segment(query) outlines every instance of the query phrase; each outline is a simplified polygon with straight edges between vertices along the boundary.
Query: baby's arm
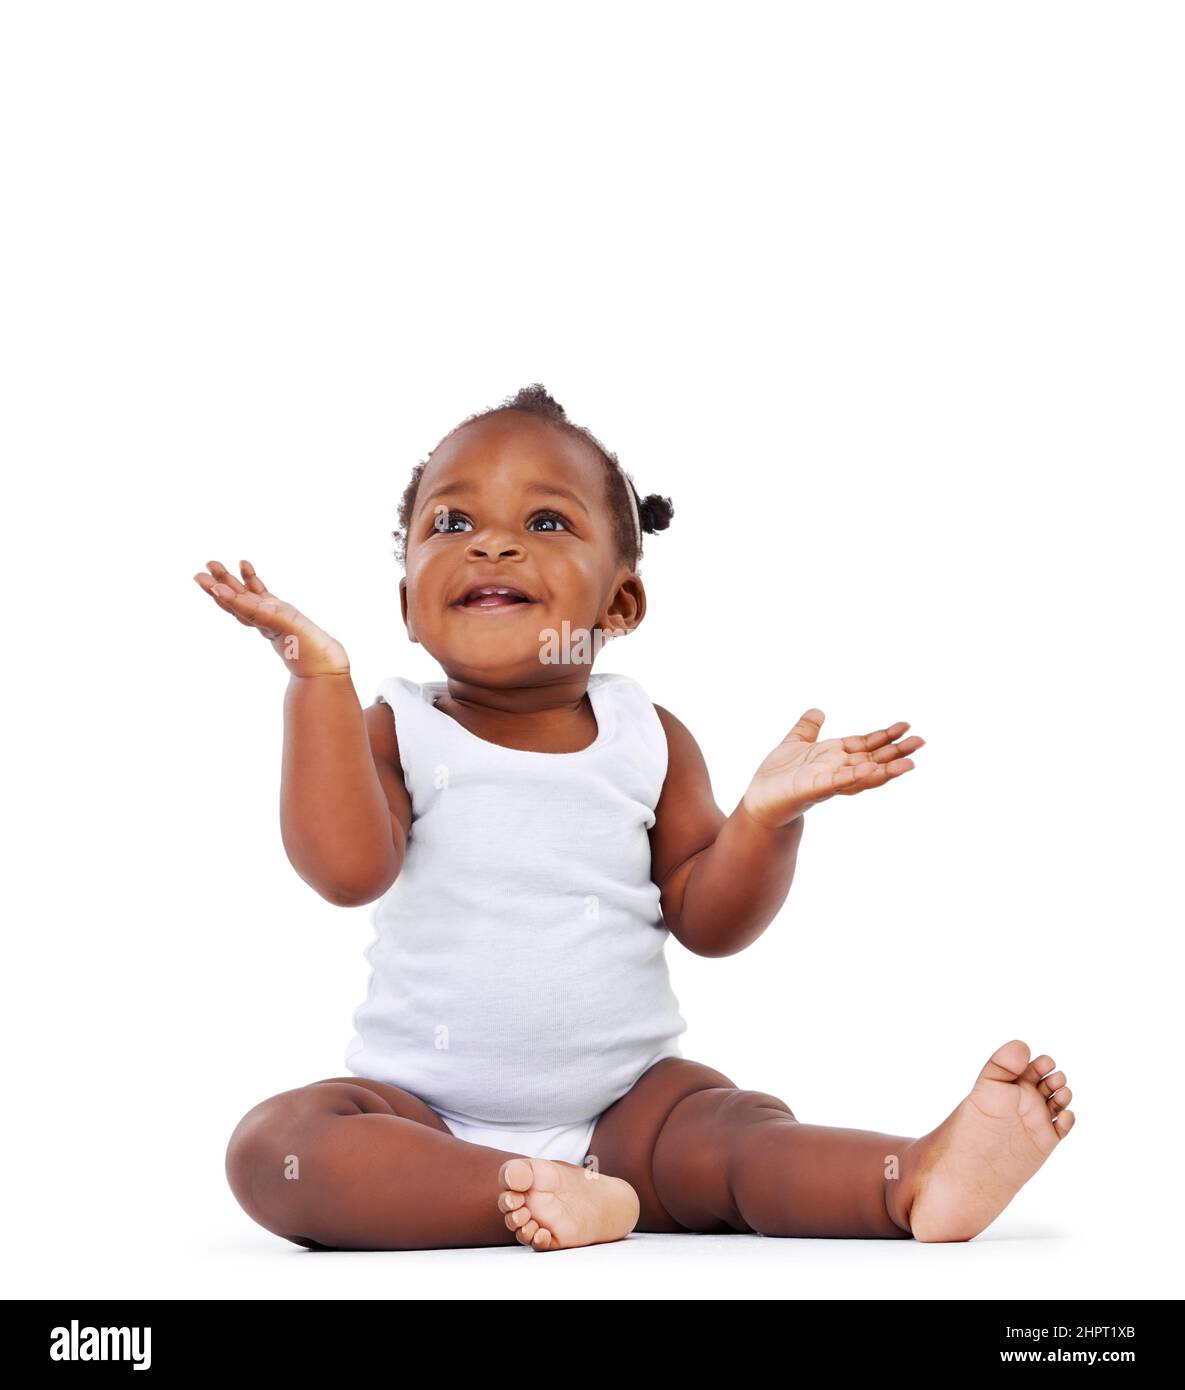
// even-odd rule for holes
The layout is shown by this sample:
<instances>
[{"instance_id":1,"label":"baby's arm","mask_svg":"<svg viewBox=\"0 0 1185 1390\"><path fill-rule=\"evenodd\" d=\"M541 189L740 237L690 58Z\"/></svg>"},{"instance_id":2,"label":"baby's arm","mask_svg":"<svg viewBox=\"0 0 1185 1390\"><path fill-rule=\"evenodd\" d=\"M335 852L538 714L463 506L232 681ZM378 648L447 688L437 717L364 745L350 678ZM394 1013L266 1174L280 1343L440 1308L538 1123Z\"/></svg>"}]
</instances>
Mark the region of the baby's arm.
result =
<instances>
[{"instance_id":1,"label":"baby's arm","mask_svg":"<svg viewBox=\"0 0 1185 1390\"><path fill-rule=\"evenodd\" d=\"M704 956L725 956L741 951L760 935L785 902L794 873L803 820L801 815L785 827L770 829L748 817L742 803L727 817L714 800L708 770L700 748L687 728L665 708L654 706L666 731L669 751L668 769L651 834L653 881L660 887L663 916L669 930L687 949Z\"/></svg>"},{"instance_id":2,"label":"baby's arm","mask_svg":"<svg viewBox=\"0 0 1185 1390\"><path fill-rule=\"evenodd\" d=\"M759 768L737 808L727 819L714 801L703 755L688 730L670 712L655 706L668 738L668 770L651 834L653 879L660 888L663 915L670 932L689 949L704 956L724 956L740 951L758 937L783 905L793 878L805 810L837 794L853 794L884 783L914 767L907 755L925 742L916 737L894 744L910 726L902 722L867 735L816 742L824 716L818 709L809 710Z\"/></svg>"},{"instance_id":3,"label":"baby's arm","mask_svg":"<svg viewBox=\"0 0 1185 1390\"><path fill-rule=\"evenodd\" d=\"M403 864L412 811L401 773L393 717L387 704L375 704L363 712L350 674L290 678L284 704L284 737L281 792L281 832L286 852L297 873L321 895L338 906L357 906L380 897L394 882Z\"/></svg>"},{"instance_id":4,"label":"baby's arm","mask_svg":"<svg viewBox=\"0 0 1185 1390\"><path fill-rule=\"evenodd\" d=\"M356 906L379 897L392 884L402 867L411 810L401 771L391 710L381 703L363 712L351 676L345 648L293 607L268 592L248 561L242 562L243 583L217 562L209 562L210 574L194 577L216 602L246 626L257 628L282 658L290 677L285 699L281 797L281 834L286 853L299 875L322 896L337 905Z\"/></svg>"}]
</instances>

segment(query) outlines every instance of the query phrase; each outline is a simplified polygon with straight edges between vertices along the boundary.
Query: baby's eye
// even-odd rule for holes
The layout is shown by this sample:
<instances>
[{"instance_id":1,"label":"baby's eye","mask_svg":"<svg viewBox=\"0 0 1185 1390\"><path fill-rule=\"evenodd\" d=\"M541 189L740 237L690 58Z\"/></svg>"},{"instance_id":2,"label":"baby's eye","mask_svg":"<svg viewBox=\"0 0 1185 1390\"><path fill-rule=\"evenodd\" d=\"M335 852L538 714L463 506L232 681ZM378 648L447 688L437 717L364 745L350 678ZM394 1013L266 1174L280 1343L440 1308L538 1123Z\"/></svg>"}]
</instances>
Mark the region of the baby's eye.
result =
<instances>
[{"instance_id":1,"label":"baby's eye","mask_svg":"<svg viewBox=\"0 0 1185 1390\"><path fill-rule=\"evenodd\" d=\"M528 523L529 529L534 529L534 523L537 521L548 521L557 524L547 529L567 529L566 519L557 513L548 511L535 513Z\"/></svg>"},{"instance_id":2,"label":"baby's eye","mask_svg":"<svg viewBox=\"0 0 1185 1390\"><path fill-rule=\"evenodd\" d=\"M435 513L433 525L435 530L442 533L457 533L463 526L472 529L472 523L462 514L444 507L439 507Z\"/></svg>"}]
</instances>

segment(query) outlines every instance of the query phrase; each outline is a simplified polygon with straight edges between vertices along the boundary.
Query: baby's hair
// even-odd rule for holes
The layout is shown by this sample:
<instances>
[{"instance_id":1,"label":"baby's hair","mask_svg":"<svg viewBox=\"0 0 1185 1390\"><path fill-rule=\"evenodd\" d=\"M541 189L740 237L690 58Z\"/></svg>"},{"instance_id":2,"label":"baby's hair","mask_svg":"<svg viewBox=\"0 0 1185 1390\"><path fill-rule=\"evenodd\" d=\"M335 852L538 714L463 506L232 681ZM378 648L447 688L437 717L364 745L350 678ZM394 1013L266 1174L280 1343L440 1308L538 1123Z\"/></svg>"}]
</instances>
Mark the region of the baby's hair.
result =
<instances>
[{"instance_id":1,"label":"baby's hair","mask_svg":"<svg viewBox=\"0 0 1185 1390\"><path fill-rule=\"evenodd\" d=\"M635 535L629 492L636 502L641 530L647 534L667 529L674 514L670 498L655 494L639 497L630 475L622 469L616 455L607 450L589 430L569 420L563 408L538 382L521 389L498 406L470 415L440 440L436 448L460 429L476 420L509 410L523 411L541 418L592 446L606 468L607 499L619 555L635 571L641 559L641 547ZM397 528L391 533L396 540L395 555L402 565L405 561L408 530L415 505L420 481L428 458L415 465L400 503Z\"/></svg>"}]
</instances>

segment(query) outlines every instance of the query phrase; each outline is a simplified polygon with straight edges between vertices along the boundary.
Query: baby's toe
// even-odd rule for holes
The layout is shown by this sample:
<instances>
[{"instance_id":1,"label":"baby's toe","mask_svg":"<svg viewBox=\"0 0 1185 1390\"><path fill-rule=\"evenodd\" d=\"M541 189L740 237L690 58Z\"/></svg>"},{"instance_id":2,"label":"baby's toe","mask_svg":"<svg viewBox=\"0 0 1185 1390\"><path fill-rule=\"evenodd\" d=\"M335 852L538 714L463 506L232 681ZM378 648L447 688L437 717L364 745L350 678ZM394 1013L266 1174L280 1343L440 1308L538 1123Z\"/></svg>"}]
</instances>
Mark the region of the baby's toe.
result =
<instances>
[{"instance_id":1,"label":"baby's toe","mask_svg":"<svg viewBox=\"0 0 1185 1390\"><path fill-rule=\"evenodd\" d=\"M505 1161L500 1171L500 1182L504 1188L525 1192L532 1186L534 1179L534 1171L529 1160L522 1158L516 1158Z\"/></svg>"},{"instance_id":2,"label":"baby's toe","mask_svg":"<svg viewBox=\"0 0 1185 1390\"><path fill-rule=\"evenodd\" d=\"M1015 1082L1022 1079L1031 1079L1034 1085L1039 1077L1035 1076L1029 1077L1033 1067L1029 1060L1029 1047L1023 1040L1013 1039L995 1050L979 1075L982 1080Z\"/></svg>"},{"instance_id":3,"label":"baby's toe","mask_svg":"<svg viewBox=\"0 0 1185 1390\"><path fill-rule=\"evenodd\" d=\"M505 1223L511 1230L518 1230L531 1220L531 1215L529 1210L525 1205L508 1213L505 1217Z\"/></svg>"},{"instance_id":4,"label":"baby's toe","mask_svg":"<svg viewBox=\"0 0 1185 1390\"><path fill-rule=\"evenodd\" d=\"M1065 1085L1067 1079L1065 1073L1059 1070L1046 1075L1038 1085L1039 1092L1048 1099L1061 1087Z\"/></svg>"},{"instance_id":5,"label":"baby's toe","mask_svg":"<svg viewBox=\"0 0 1185 1390\"><path fill-rule=\"evenodd\" d=\"M517 1239L524 1244L530 1244L536 1232L540 1229L538 1223L533 1220L529 1220L527 1224L520 1229L517 1234Z\"/></svg>"},{"instance_id":6,"label":"baby's toe","mask_svg":"<svg viewBox=\"0 0 1185 1390\"><path fill-rule=\"evenodd\" d=\"M552 1241L552 1233L545 1227L540 1227L536 1232L532 1239L532 1247L536 1249L543 1250L550 1248Z\"/></svg>"},{"instance_id":7,"label":"baby's toe","mask_svg":"<svg viewBox=\"0 0 1185 1390\"><path fill-rule=\"evenodd\" d=\"M1072 1098L1072 1092L1068 1086L1061 1087L1049 1097L1049 1108L1054 1112L1064 1110Z\"/></svg>"},{"instance_id":8,"label":"baby's toe","mask_svg":"<svg viewBox=\"0 0 1185 1390\"><path fill-rule=\"evenodd\" d=\"M1024 1070L1022 1079L1038 1086L1042 1079L1055 1070L1056 1065L1055 1060L1046 1053L1032 1060Z\"/></svg>"},{"instance_id":9,"label":"baby's toe","mask_svg":"<svg viewBox=\"0 0 1185 1390\"><path fill-rule=\"evenodd\" d=\"M1056 1115L1053 1121L1053 1126L1060 1139L1065 1137L1072 1128L1075 1122L1074 1112L1067 1110L1063 1110Z\"/></svg>"}]
</instances>

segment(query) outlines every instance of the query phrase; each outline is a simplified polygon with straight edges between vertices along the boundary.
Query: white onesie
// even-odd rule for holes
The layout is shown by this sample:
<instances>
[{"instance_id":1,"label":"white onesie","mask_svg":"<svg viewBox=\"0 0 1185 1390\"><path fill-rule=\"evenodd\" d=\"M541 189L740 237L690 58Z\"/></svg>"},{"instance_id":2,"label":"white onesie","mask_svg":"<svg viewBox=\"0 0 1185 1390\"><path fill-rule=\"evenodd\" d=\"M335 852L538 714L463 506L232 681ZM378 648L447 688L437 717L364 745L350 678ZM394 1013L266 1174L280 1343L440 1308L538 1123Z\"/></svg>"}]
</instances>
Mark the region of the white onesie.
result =
<instances>
[{"instance_id":1,"label":"white onesie","mask_svg":"<svg viewBox=\"0 0 1185 1390\"><path fill-rule=\"evenodd\" d=\"M687 1028L669 981L659 890L651 879L650 828L667 771L666 733L640 684L623 674L592 672L587 689L599 729L594 743L572 754L511 750L479 738L434 705L448 684L391 677L380 683L377 698L391 705L413 817L403 871L370 913L375 935L365 955L372 968L366 998L354 1013L355 1034L344 1061L351 1074L399 1086L423 1099L459 1137L518 1153L582 1163L598 1117L662 1056L683 1056L677 1038Z\"/></svg>"}]
</instances>

